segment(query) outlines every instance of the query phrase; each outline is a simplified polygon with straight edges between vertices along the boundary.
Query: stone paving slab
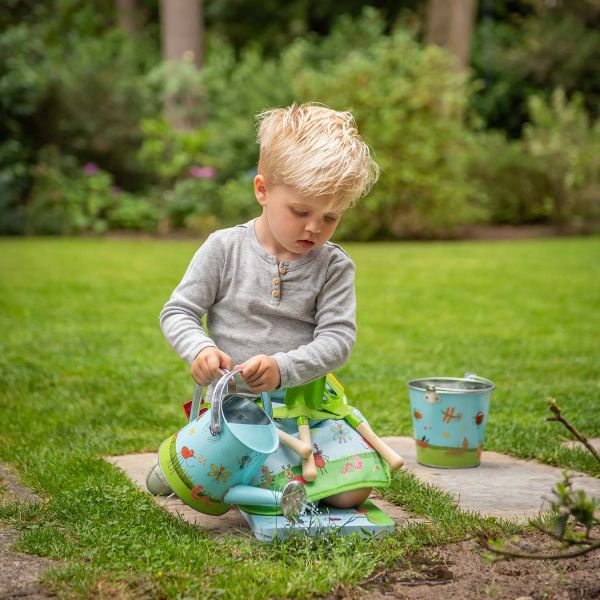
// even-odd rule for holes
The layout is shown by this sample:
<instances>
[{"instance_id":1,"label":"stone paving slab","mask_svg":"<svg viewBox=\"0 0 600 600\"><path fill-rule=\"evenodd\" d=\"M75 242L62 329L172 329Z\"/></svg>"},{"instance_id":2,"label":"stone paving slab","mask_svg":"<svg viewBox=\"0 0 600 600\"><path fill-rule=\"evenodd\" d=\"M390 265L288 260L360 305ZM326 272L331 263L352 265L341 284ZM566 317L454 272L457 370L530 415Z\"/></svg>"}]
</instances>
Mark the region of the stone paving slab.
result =
<instances>
[{"instance_id":1,"label":"stone paving slab","mask_svg":"<svg viewBox=\"0 0 600 600\"><path fill-rule=\"evenodd\" d=\"M512 520L521 521L536 517L544 507L543 497L549 497L554 486L562 477L562 469L537 462L524 460L494 452L483 451L479 467L463 469L447 469L427 467L417 463L416 458L415 441L409 437L392 436L382 438L405 459L405 469L415 474L420 480L438 487L451 494L457 501L460 508L467 511L475 511L485 516L494 516ZM584 489L592 496L600 499L600 479L576 472L572 472L574 489Z\"/></svg>"},{"instance_id":2,"label":"stone paving slab","mask_svg":"<svg viewBox=\"0 0 600 600\"><path fill-rule=\"evenodd\" d=\"M6 466L0 463L0 481L3 481L8 494L18 498L22 501L36 503L41 502L41 498L38 496L31 490L21 484L18 477Z\"/></svg>"},{"instance_id":3,"label":"stone paving slab","mask_svg":"<svg viewBox=\"0 0 600 600\"><path fill-rule=\"evenodd\" d=\"M47 600L56 596L43 587L39 580L45 572L54 566L61 566L58 561L14 551L13 547L20 535L18 531L7 528L0 523L0 599L10 599L25 598L29 600ZM16 499L22 502L38 503L43 500L31 490L22 484L15 473L5 465L0 462L0 481L5 489L4 493L0 493L0 498L6 498L12 501Z\"/></svg>"},{"instance_id":4,"label":"stone paving slab","mask_svg":"<svg viewBox=\"0 0 600 600\"><path fill-rule=\"evenodd\" d=\"M238 510L234 507L223 515L216 517L203 514L185 505L180 499L174 495L169 497L153 497L155 501L169 512L184 519L197 527L219 533L229 532L240 535L250 535L250 530L246 522ZM140 453L118 456L106 457L107 461L123 470L126 474L141 491L147 492L145 482L146 475L157 459L157 453ZM396 506L373 494L370 498L379 508L396 521L398 526L402 526L408 523L423 522L423 519L412 517L400 507Z\"/></svg>"},{"instance_id":5,"label":"stone paving slab","mask_svg":"<svg viewBox=\"0 0 600 600\"><path fill-rule=\"evenodd\" d=\"M590 451L585 447L585 445L579 441L575 440L568 441L564 441L563 446L572 449L580 449L586 452ZM588 438L589 443L600 453L600 437L594 438Z\"/></svg>"}]
</instances>

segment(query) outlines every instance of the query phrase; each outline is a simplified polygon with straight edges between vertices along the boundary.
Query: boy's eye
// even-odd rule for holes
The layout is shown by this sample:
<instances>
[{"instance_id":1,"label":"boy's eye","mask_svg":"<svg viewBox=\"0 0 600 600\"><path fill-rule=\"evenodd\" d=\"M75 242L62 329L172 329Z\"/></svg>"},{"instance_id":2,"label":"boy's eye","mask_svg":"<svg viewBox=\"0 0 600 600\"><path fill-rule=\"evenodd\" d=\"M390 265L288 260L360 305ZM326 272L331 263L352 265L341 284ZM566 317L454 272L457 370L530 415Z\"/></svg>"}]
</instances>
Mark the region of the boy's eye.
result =
<instances>
[{"instance_id":1,"label":"boy's eye","mask_svg":"<svg viewBox=\"0 0 600 600\"><path fill-rule=\"evenodd\" d=\"M328 223L333 223L337 221L338 219L338 217L334 215L327 215L324 217L324 221Z\"/></svg>"},{"instance_id":2,"label":"boy's eye","mask_svg":"<svg viewBox=\"0 0 600 600\"><path fill-rule=\"evenodd\" d=\"M309 214L305 211L304 211L297 209L292 209L292 213L297 216L302 217L304 217L308 215Z\"/></svg>"}]
</instances>

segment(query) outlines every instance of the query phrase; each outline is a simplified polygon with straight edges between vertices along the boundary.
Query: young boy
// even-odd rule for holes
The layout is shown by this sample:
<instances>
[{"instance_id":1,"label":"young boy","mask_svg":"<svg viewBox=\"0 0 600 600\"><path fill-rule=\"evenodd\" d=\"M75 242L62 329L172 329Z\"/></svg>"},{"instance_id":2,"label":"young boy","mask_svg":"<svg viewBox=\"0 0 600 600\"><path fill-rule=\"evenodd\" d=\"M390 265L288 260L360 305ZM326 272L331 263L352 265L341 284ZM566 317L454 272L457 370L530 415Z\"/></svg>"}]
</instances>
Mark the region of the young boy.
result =
<instances>
[{"instance_id":1,"label":"young boy","mask_svg":"<svg viewBox=\"0 0 600 600\"><path fill-rule=\"evenodd\" d=\"M191 365L191 373L197 384L208 385L221 376L221 369L239 369L241 377L251 392L272 391L313 381L346 363L355 340L354 264L341 247L329 242L346 210L370 189L378 177L379 169L358 132L351 114L314 104L294 105L286 108L269 110L259 115L258 141L260 146L258 173L254 179L254 193L263 213L256 220L213 233L195 254L182 280L161 312L160 321L165 336L179 355ZM367 498L370 488L342 493L327 499L337 506L355 506ZM208 333L204 331L201 319L205 314Z\"/></svg>"}]
</instances>

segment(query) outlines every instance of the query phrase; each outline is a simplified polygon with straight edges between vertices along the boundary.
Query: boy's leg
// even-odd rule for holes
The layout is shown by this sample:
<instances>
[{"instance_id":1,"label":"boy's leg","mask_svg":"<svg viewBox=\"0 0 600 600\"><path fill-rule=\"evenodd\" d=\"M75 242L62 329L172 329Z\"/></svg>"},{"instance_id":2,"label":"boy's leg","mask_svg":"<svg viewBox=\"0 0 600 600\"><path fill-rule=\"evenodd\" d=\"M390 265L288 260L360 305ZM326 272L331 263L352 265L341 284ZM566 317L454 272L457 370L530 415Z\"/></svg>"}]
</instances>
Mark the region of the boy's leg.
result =
<instances>
[{"instance_id":1,"label":"boy's leg","mask_svg":"<svg viewBox=\"0 0 600 600\"><path fill-rule=\"evenodd\" d=\"M336 508L350 508L358 506L364 502L370 495L372 488L361 488L333 495L323 499L324 502Z\"/></svg>"}]
</instances>

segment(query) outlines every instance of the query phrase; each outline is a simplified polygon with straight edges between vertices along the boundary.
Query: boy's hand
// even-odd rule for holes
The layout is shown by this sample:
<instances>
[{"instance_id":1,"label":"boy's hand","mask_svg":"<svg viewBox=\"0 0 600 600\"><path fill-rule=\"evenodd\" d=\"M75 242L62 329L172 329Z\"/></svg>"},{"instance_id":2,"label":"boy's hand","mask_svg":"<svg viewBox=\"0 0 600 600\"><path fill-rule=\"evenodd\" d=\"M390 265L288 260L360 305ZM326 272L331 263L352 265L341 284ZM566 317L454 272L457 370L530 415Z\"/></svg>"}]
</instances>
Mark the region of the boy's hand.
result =
<instances>
[{"instance_id":1,"label":"boy's hand","mask_svg":"<svg viewBox=\"0 0 600 600\"><path fill-rule=\"evenodd\" d=\"M251 392L255 392L272 391L279 387L281 380L280 372L277 362L272 357L264 355L258 355L249 359L240 365L236 365L235 369L240 371L240 375L248 385Z\"/></svg>"},{"instance_id":2,"label":"boy's hand","mask_svg":"<svg viewBox=\"0 0 600 600\"><path fill-rule=\"evenodd\" d=\"M222 375L221 369L231 370L232 366L232 360L227 354L215 347L211 346L204 349L197 354L191 366L191 372L192 376L197 383L201 385L208 385L212 380L220 378Z\"/></svg>"}]
</instances>

